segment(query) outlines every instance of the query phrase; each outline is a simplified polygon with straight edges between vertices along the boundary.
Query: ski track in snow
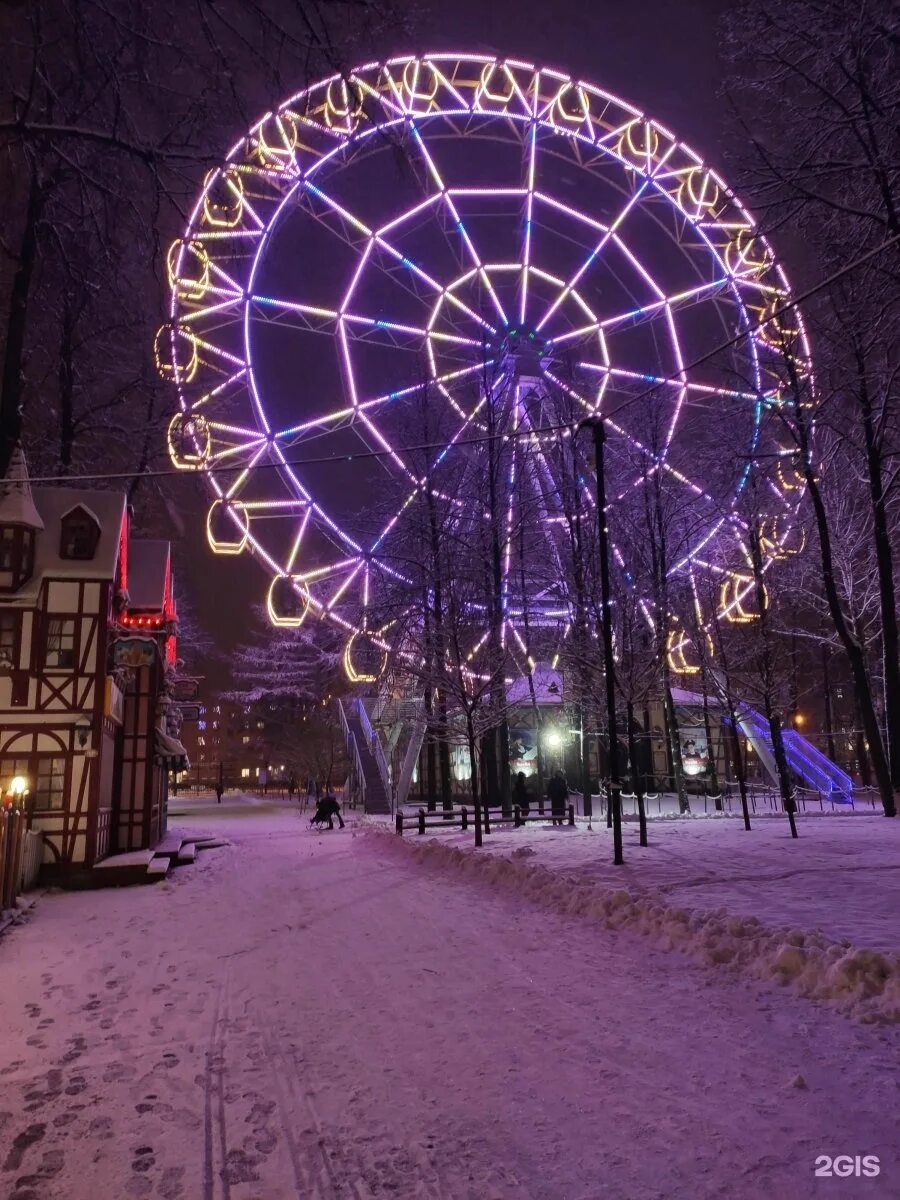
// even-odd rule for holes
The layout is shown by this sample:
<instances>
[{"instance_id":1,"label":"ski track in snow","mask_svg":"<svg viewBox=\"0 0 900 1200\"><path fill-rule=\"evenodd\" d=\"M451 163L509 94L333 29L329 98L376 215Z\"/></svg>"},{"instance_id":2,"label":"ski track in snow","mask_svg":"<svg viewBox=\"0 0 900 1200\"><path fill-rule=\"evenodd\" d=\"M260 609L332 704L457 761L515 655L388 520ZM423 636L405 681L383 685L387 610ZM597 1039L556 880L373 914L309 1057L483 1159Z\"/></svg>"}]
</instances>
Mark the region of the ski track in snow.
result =
<instances>
[{"instance_id":1,"label":"ski track in snow","mask_svg":"<svg viewBox=\"0 0 900 1200\"><path fill-rule=\"evenodd\" d=\"M338 1200L685 1200L890 1197L900 1196L900 1148L897 1130L900 1033L896 1027L860 1026L827 1007L659 949L649 939L566 917L476 881L434 871L352 829L316 834L285 804L256 802L172 820L178 828L226 833L233 845L203 853L162 884L121 890L44 895L30 917L0 940L0 1195L6 1200ZM816 1155L878 1154L883 1170L878 1179L815 1179Z\"/></svg>"}]
</instances>

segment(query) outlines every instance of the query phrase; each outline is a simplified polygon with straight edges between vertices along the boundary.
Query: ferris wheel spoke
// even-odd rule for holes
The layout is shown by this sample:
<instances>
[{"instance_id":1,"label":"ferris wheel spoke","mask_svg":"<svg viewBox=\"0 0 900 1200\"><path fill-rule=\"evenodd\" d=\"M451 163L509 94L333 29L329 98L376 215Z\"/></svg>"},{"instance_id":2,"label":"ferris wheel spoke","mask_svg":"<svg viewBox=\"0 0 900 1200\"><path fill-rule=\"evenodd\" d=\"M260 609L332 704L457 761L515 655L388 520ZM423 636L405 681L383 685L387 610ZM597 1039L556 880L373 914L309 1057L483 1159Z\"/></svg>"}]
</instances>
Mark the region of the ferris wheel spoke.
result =
<instances>
[{"instance_id":1,"label":"ferris wheel spoke","mask_svg":"<svg viewBox=\"0 0 900 1200\"><path fill-rule=\"evenodd\" d=\"M525 325L528 303L529 272L531 265L533 223L537 158L537 135L538 127L537 112L539 100L538 88L535 88L532 100L532 114L529 131L526 141L527 147L524 164L524 180L526 192L523 221L521 260L522 264L519 311L519 322Z\"/></svg>"},{"instance_id":2,"label":"ferris wheel spoke","mask_svg":"<svg viewBox=\"0 0 900 1200\"><path fill-rule=\"evenodd\" d=\"M461 409L456 410L462 419L460 424L446 445L442 446L432 460L429 469L423 477L416 479L414 472L406 471L415 481L415 485L404 499L397 513L392 516L380 532L370 548L372 552L379 548L405 511L417 496L427 489L430 472L439 467L457 445L474 422L481 408L486 402L486 398L482 397L469 414L464 414ZM468 507L468 502L458 497L445 496L432 487L433 494L454 506ZM480 365L470 370L480 370Z\"/></svg>"},{"instance_id":3,"label":"ferris wheel spoke","mask_svg":"<svg viewBox=\"0 0 900 1200\"><path fill-rule=\"evenodd\" d=\"M348 326L351 336L371 341L382 339L384 344L397 348L421 349L427 339L448 345L480 349L483 343L479 340L439 330L350 311L341 311L270 296L252 294L246 299L264 312L273 311L279 316L284 314L293 319L292 324L305 331L325 333L332 336L337 332L339 321Z\"/></svg>"},{"instance_id":4,"label":"ferris wheel spoke","mask_svg":"<svg viewBox=\"0 0 900 1200\"><path fill-rule=\"evenodd\" d=\"M702 300L712 294L731 290L734 282L730 276L725 276L669 296L663 295L653 302L606 317L599 322L600 328L608 330L626 323L637 324L644 318L654 318L678 307Z\"/></svg>"},{"instance_id":5,"label":"ferris wheel spoke","mask_svg":"<svg viewBox=\"0 0 900 1200\"><path fill-rule=\"evenodd\" d=\"M591 251L567 282L547 309L536 326L536 330L540 332L565 300L571 295L586 272L595 264L605 248L625 219L645 193L649 185L649 180L644 180L631 196Z\"/></svg>"},{"instance_id":6,"label":"ferris wheel spoke","mask_svg":"<svg viewBox=\"0 0 900 1200\"><path fill-rule=\"evenodd\" d=\"M747 402L754 406L770 397L764 394L745 391L690 380L638 372L589 361L583 360L576 363L578 368L598 374L612 381L622 380L636 384L685 391L689 398L693 393L699 397L718 397L725 399Z\"/></svg>"},{"instance_id":7,"label":"ferris wheel spoke","mask_svg":"<svg viewBox=\"0 0 900 1200\"><path fill-rule=\"evenodd\" d=\"M558 494L557 482L542 448L540 436L535 429L534 424L524 405L517 405L521 412L521 421L523 430L527 427L532 435L525 443L526 449L532 449L538 465L532 464L534 469L530 473L530 481L541 515L542 529L557 571L557 578L563 578L563 570L558 548L549 532L555 523L557 514L551 512L547 496ZM545 492L537 476L538 471L542 474L548 490Z\"/></svg>"},{"instance_id":8,"label":"ferris wheel spoke","mask_svg":"<svg viewBox=\"0 0 900 1200\"><path fill-rule=\"evenodd\" d=\"M410 128L416 144L434 184L438 188L444 204L449 212L469 258L478 272L478 277L488 293L501 323L508 324L508 319L482 260L462 219L452 193L447 187L414 119L410 120Z\"/></svg>"},{"instance_id":9,"label":"ferris wheel spoke","mask_svg":"<svg viewBox=\"0 0 900 1200\"><path fill-rule=\"evenodd\" d=\"M492 335L496 333L496 329L469 306L443 287L440 283L415 261L400 250L381 233L374 229L332 198L321 188L307 179L304 190L312 195L364 237L372 242L392 259L408 270L416 279L430 290L440 295L446 294L446 298L461 312Z\"/></svg>"},{"instance_id":10,"label":"ferris wheel spoke","mask_svg":"<svg viewBox=\"0 0 900 1200\"><path fill-rule=\"evenodd\" d=\"M342 407L279 430L273 431L270 435L273 440L288 442L302 440L301 435L314 430L328 431L329 427L340 428L351 424L356 415L364 412L372 414L381 406L413 396L422 391L423 384L420 380L411 384L374 397L362 400L355 406L350 405ZM485 366L493 365L492 359L483 364L479 363L443 373L429 380L429 384L438 386L451 385L481 372Z\"/></svg>"}]
</instances>

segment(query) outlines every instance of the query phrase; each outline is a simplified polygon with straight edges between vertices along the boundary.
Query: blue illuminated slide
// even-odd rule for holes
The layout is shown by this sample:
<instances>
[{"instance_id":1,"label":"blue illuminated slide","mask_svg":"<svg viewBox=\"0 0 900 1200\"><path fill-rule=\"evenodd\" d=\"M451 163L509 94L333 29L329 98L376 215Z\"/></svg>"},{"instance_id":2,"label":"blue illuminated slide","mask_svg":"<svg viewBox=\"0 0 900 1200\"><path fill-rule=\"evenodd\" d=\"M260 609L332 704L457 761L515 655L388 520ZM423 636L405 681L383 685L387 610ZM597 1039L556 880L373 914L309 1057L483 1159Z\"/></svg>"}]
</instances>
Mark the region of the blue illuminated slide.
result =
<instances>
[{"instance_id":1,"label":"blue illuminated slide","mask_svg":"<svg viewBox=\"0 0 900 1200\"><path fill-rule=\"evenodd\" d=\"M826 755L795 730L785 728L783 735L786 758L791 771L806 786L819 792L826 798L838 803L853 803L853 779ZM742 702L737 714L738 724L774 784L779 783L767 719L758 712Z\"/></svg>"}]
</instances>

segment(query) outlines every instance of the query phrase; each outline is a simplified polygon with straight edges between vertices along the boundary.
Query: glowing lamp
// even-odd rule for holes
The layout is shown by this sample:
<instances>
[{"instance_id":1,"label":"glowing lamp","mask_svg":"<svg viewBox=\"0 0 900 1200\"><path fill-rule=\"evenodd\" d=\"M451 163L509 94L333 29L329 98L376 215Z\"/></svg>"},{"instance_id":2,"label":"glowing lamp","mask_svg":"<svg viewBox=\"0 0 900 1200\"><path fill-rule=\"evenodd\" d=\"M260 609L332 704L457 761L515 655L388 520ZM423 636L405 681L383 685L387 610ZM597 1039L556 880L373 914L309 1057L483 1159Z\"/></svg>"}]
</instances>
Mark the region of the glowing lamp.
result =
<instances>
[{"instance_id":1,"label":"glowing lamp","mask_svg":"<svg viewBox=\"0 0 900 1200\"><path fill-rule=\"evenodd\" d=\"M22 776L16 776L11 780L10 787L10 791L15 798L19 801L28 791L28 781L26 777Z\"/></svg>"},{"instance_id":2,"label":"glowing lamp","mask_svg":"<svg viewBox=\"0 0 900 1200\"><path fill-rule=\"evenodd\" d=\"M547 731L545 735L545 743L550 749L558 749L562 744L563 739L561 733L557 730L553 729Z\"/></svg>"}]
</instances>

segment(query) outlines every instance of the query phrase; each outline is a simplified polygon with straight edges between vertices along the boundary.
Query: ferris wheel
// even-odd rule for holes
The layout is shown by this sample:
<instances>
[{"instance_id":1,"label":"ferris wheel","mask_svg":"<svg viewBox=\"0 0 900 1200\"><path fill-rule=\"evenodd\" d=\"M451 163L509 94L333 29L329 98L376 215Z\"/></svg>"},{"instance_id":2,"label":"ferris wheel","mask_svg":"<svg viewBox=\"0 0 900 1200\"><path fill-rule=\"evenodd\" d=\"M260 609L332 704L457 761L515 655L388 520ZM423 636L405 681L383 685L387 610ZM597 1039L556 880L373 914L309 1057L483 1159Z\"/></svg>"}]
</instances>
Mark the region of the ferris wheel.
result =
<instances>
[{"instance_id":1,"label":"ferris wheel","mask_svg":"<svg viewBox=\"0 0 900 1200\"><path fill-rule=\"evenodd\" d=\"M359 679L362 642L386 649L388 639L366 617L383 582L402 578L391 552L427 486L452 504L429 480L480 441L490 415L529 456L533 477L554 483L547 438L566 423L601 413L608 433L610 523L656 475L681 494L693 517L668 573L713 580L716 601L702 619L751 619L748 534L739 506L762 457L767 459L762 551L767 564L797 548L796 510L803 484L781 426L784 344L801 371L808 371L809 349L784 273L753 220L718 174L672 133L627 103L586 82L517 60L443 53L371 63L298 92L254 126L207 177L186 229L168 253L171 311L156 340L157 368L177 389L179 410L168 431L174 465L203 473L212 492L206 535L217 554L251 553L269 573L268 612L274 624L296 625L316 614L345 630L347 672ZM565 583L534 588L505 546L502 587L504 632L514 652L528 659L536 629L564 629L572 614ZM539 482L530 508L529 555L554 563L564 520ZM669 634L670 664L683 674L694 671L687 635L675 628ZM501 503L511 529L523 487L508 478ZM616 546L625 571L628 550Z\"/></svg>"}]
</instances>

